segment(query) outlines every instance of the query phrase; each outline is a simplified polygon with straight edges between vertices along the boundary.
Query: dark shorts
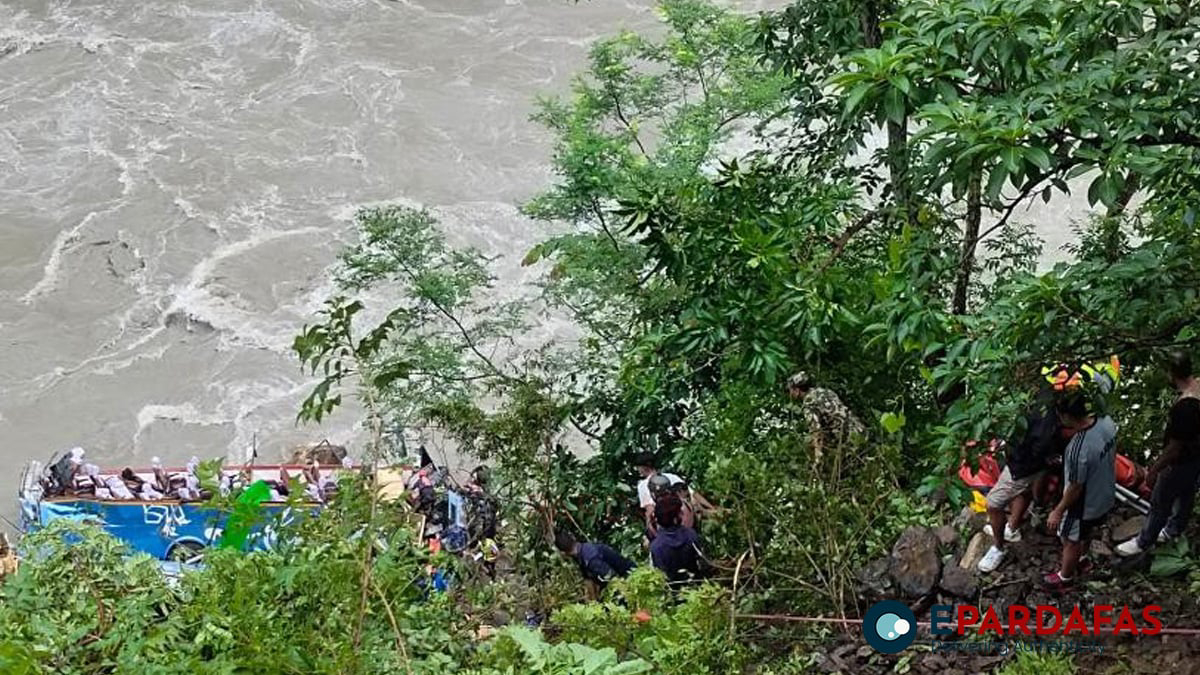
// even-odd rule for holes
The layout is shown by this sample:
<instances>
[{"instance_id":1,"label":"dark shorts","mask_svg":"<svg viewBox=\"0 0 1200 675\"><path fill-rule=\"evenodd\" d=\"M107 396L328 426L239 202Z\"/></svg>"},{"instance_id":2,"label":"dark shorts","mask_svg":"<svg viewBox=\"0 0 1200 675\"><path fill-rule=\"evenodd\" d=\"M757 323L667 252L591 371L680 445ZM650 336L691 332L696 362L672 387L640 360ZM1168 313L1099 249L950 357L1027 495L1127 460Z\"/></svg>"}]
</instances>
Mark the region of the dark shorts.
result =
<instances>
[{"instance_id":1,"label":"dark shorts","mask_svg":"<svg viewBox=\"0 0 1200 675\"><path fill-rule=\"evenodd\" d=\"M1073 542L1087 541L1093 539L1101 525L1105 522L1106 516L1088 520L1082 519L1069 513L1064 515L1059 527L1058 533L1063 539Z\"/></svg>"}]
</instances>

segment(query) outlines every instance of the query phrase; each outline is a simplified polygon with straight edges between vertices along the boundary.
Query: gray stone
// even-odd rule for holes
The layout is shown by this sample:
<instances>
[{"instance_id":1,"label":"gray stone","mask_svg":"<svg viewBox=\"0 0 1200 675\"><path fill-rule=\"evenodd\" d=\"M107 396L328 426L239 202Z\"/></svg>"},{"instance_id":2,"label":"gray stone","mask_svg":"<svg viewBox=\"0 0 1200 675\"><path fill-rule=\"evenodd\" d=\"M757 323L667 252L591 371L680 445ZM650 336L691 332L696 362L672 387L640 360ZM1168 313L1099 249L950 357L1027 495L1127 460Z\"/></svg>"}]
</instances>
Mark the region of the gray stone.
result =
<instances>
[{"instance_id":1,"label":"gray stone","mask_svg":"<svg viewBox=\"0 0 1200 675\"><path fill-rule=\"evenodd\" d=\"M932 530L925 527L911 526L902 533L893 548L890 559L889 574L903 594L913 597L921 597L931 592L939 579L941 568L941 561L938 554L938 541Z\"/></svg>"},{"instance_id":2,"label":"gray stone","mask_svg":"<svg viewBox=\"0 0 1200 675\"><path fill-rule=\"evenodd\" d=\"M981 532L976 532L968 544L965 552L959 563L959 567L966 570L972 570L976 569L979 562L993 542L992 538Z\"/></svg>"},{"instance_id":3,"label":"gray stone","mask_svg":"<svg viewBox=\"0 0 1200 675\"><path fill-rule=\"evenodd\" d=\"M964 506L951 522L951 527L956 530L960 530L967 526L975 512L971 508L970 506Z\"/></svg>"},{"instance_id":4,"label":"gray stone","mask_svg":"<svg viewBox=\"0 0 1200 675\"><path fill-rule=\"evenodd\" d=\"M1138 515L1125 520L1111 529L1111 534L1112 540L1118 543L1123 542L1136 536L1140 533L1144 526L1145 522L1145 516Z\"/></svg>"},{"instance_id":5,"label":"gray stone","mask_svg":"<svg viewBox=\"0 0 1200 675\"><path fill-rule=\"evenodd\" d=\"M1112 557L1114 554L1113 550L1103 542L1099 540L1093 540L1090 545L1090 554L1094 557Z\"/></svg>"},{"instance_id":6,"label":"gray stone","mask_svg":"<svg viewBox=\"0 0 1200 675\"><path fill-rule=\"evenodd\" d=\"M974 511L970 506L964 506L962 510L955 517L949 526L956 531L961 531L966 528L969 532L974 532L980 530L987 521L987 514Z\"/></svg>"},{"instance_id":7,"label":"gray stone","mask_svg":"<svg viewBox=\"0 0 1200 675\"><path fill-rule=\"evenodd\" d=\"M943 525L936 530L935 533L941 545L947 547L956 546L959 542L958 530L949 525Z\"/></svg>"},{"instance_id":8,"label":"gray stone","mask_svg":"<svg viewBox=\"0 0 1200 675\"><path fill-rule=\"evenodd\" d=\"M948 566L943 571L939 585L942 590L953 596L961 598L970 598L975 596L978 591L978 582L973 571L956 566Z\"/></svg>"},{"instance_id":9,"label":"gray stone","mask_svg":"<svg viewBox=\"0 0 1200 675\"><path fill-rule=\"evenodd\" d=\"M878 595L884 595L891 589L892 583L888 575L890 563L888 557L882 557L871 562L859 570L856 576L864 591L868 591Z\"/></svg>"}]
</instances>

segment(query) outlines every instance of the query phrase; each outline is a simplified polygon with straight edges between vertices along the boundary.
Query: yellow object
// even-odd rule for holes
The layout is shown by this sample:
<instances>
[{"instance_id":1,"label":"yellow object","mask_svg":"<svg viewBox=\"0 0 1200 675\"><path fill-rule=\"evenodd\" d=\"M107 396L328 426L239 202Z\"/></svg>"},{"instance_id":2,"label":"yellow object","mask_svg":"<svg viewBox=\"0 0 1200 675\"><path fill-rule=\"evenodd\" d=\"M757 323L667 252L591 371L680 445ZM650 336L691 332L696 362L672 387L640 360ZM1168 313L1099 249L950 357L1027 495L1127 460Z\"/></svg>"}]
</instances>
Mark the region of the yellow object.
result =
<instances>
[{"instance_id":1,"label":"yellow object","mask_svg":"<svg viewBox=\"0 0 1200 675\"><path fill-rule=\"evenodd\" d=\"M1106 361L1098 361L1092 364L1083 364L1076 372L1070 372L1069 368L1062 364L1044 367L1041 372L1056 390L1078 387L1084 375L1091 380L1100 382L1102 387L1107 391L1114 389L1119 381L1120 373L1120 362L1117 356L1113 355Z\"/></svg>"},{"instance_id":2,"label":"yellow object","mask_svg":"<svg viewBox=\"0 0 1200 675\"><path fill-rule=\"evenodd\" d=\"M986 498L979 490L972 490L973 496L973 502L969 505L973 512L980 513L986 512L987 506Z\"/></svg>"},{"instance_id":3,"label":"yellow object","mask_svg":"<svg viewBox=\"0 0 1200 675\"><path fill-rule=\"evenodd\" d=\"M377 469L376 480L378 486L380 499L386 502L402 501L406 498L408 493L407 485L412 470L395 467Z\"/></svg>"}]
</instances>

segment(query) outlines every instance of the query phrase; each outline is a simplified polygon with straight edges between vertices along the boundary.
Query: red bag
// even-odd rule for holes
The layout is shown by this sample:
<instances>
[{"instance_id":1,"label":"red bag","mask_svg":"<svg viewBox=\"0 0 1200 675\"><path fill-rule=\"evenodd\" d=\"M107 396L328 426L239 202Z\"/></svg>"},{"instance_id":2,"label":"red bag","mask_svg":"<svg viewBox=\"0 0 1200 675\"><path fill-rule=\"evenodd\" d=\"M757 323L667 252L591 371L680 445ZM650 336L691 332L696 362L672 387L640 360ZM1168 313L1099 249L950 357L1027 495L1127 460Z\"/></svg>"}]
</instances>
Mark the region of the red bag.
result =
<instances>
[{"instance_id":1,"label":"red bag","mask_svg":"<svg viewBox=\"0 0 1200 675\"><path fill-rule=\"evenodd\" d=\"M964 460L960 467L958 475L965 485L986 494L998 481L1001 469L995 457L1000 445L999 441L993 440L989 445L989 449L979 455L978 460L979 467L977 471L973 470L969 462ZM969 442L967 448L974 447L975 442Z\"/></svg>"}]
</instances>

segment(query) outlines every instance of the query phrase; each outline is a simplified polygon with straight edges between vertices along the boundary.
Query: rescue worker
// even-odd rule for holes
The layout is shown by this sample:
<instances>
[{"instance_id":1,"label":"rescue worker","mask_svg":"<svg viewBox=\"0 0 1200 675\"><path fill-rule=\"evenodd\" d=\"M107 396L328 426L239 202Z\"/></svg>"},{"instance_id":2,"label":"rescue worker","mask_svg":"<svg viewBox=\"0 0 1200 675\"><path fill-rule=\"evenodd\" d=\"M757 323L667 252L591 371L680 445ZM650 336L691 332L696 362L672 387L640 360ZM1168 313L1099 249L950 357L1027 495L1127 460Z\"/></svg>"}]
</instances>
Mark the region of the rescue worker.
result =
<instances>
[{"instance_id":1,"label":"rescue worker","mask_svg":"<svg viewBox=\"0 0 1200 675\"><path fill-rule=\"evenodd\" d=\"M555 535L555 547L565 556L571 559L576 563L585 579L586 593L589 599L596 599L609 582L615 578L625 578L637 565L622 556L606 544L590 542L580 542L570 533L561 529Z\"/></svg>"},{"instance_id":2,"label":"rescue worker","mask_svg":"<svg viewBox=\"0 0 1200 675\"><path fill-rule=\"evenodd\" d=\"M1053 393L1046 387L1026 413L1024 433L1008 443L1007 462L996 483L987 493L987 511L989 522L983 530L986 535L993 537L993 543L978 564L979 571L986 574L994 571L1005 559L1007 544L1021 541L1020 526L1031 503L1035 485L1045 475L1050 459L1062 455L1067 443L1062 434L1062 426L1054 407Z\"/></svg>"},{"instance_id":3,"label":"rescue worker","mask_svg":"<svg viewBox=\"0 0 1200 675\"><path fill-rule=\"evenodd\" d=\"M675 493L667 492L660 497L655 507L658 532L650 546L651 559L654 566L663 572L672 586L687 584L701 576L701 557L698 547L698 537L693 529L683 524L682 519L683 502Z\"/></svg>"},{"instance_id":4,"label":"rescue worker","mask_svg":"<svg viewBox=\"0 0 1200 675\"><path fill-rule=\"evenodd\" d=\"M1107 516L1115 501L1115 473L1117 426L1110 417L1097 414L1089 409L1087 395L1077 390L1058 398L1055 408L1063 425L1075 430L1064 454L1063 466L1065 487L1060 501L1047 517L1047 527L1058 532L1063 545L1059 570L1043 577L1043 583L1049 590L1066 591L1079 571L1080 559L1095 532Z\"/></svg>"},{"instance_id":5,"label":"rescue worker","mask_svg":"<svg viewBox=\"0 0 1200 675\"><path fill-rule=\"evenodd\" d=\"M656 534L655 516L654 509L657 494L667 491L672 491L681 493L686 503L691 528L696 526L696 516L716 512L716 507L709 502L704 495L689 487L687 481L675 474L662 472L658 470L653 456L649 453L641 453L634 458L635 468L641 477L636 486L639 504L643 513L646 536L648 540L653 540Z\"/></svg>"},{"instance_id":6,"label":"rescue worker","mask_svg":"<svg viewBox=\"0 0 1200 675\"><path fill-rule=\"evenodd\" d=\"M839 445L865 437L867 429L835 392L826 388L813 386L809 375L803 370L792 375L787 382L787 392L791 399L799 403L809 431L810 442L816 459L820 460L828 444Z\"/></svg>"},{"instance_id":7,"label":"rescue worker","mask_svg":"<svg viewBox=\"0 0 1200 675\"><path fill-rule=\"evenodd\" d=\"M1171 384L1180 393L1169 411L1163 442L1163 452L1146 473L1146 481L1152 487L1151 508L1142 531L1137 537L1122 543L1115 548L1118 555L1126 557L1136 555L1150 548L1157 542L1165 542L1183 533L1190 518L1200 475L1200 386L1193 374L1191 358L1188 354L1180 352L1172 355L1167 368Z\"/></svg>"}]
</instances>

